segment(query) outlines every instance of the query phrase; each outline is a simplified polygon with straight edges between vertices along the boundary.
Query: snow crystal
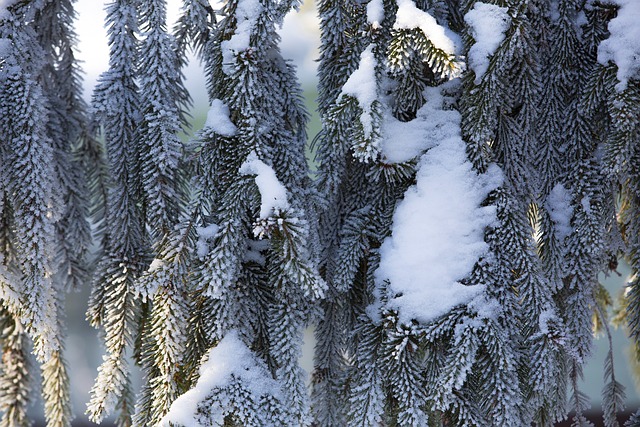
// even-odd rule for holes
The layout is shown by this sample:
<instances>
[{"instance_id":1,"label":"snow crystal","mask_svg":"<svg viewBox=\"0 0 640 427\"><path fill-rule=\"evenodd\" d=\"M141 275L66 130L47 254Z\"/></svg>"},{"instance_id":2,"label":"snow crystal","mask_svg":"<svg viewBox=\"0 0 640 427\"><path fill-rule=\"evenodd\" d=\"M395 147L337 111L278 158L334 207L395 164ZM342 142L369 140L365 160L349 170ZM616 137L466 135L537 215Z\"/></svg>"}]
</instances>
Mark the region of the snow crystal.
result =
<instances>
[{"instance_id":1,"label":"snow crystal","mask_svg":"<svg viewBox=\"0 0 640 427\"><path fill-rule=\"evenodd\" d=\"M496 221L495 206L480 206L490 191L498 187L502 181L501 170L493 164L485 174L476 174L466 156L466 146L460 135L457 120L444 116L441 126L451 128L442 133L442 140L422 156L416 178L416 184L408 189L403 200L399 202L393 217L392 235L384 240L381 250L380 266L375 274L378 283L388 280L390 293L389 308L398 310L400 320L405 323L413 319L426 323L446 313L455 306L468 303L483 292L484 286L465 286L459 282L469 275L478 259L488 253L488 246L484 240L484 229Z\"/></svg>"},{"instance_id":2,"label":"snow crystal","mask_svg":"<svg viewBox=\"0 0 640 427\"><path fill-rule=\"evenodd\" d=\"M465 22L471 27L471 33L475 41L468 53L468 59L469 65L475 73L475 84L479 84L489 65L489 59L495 52L505 38L505 33L508 29L511 23L511 18L508 13L508 8L481 2L476 2L473 7L464 17Z\"/></svg>"},{"instance_id":3,"label":"snow crystal","mask_svg":"<svg viewBox=\"0 0 640 427\"><path fill-rule=\"evenodd\" d=\"M198 405L206 400L214 390L224 389L234 379L241 382L249 391L251 400L255 402L259 401L261 396L268 395L281 399L280 387L270 374L264 363L256 357L240 338L237 332L232 330L213 348L208 353L207 361L201 365L199 370L200 376L195 386L174 401L165 417L160 421L159 425L168 427L170 423L192 427L205 427L199 422Z\"/></svg>"},{"instance_id":4,"label":"snow crystal","mask_svg":"<svg viewBox=\"0 0 640 427\"><path fill-rule=\"evenodd\" d=\"M237 129L230 119L230 112L228 106L222 101L218 99L214 99L211 103L207 116L205 127L211 128L216 133L220 135L229 137L235 135Z\"/></svg>"},{"instance_id":5,"label":"snow crystal","mask_svg":"<svg viewBox=\"0 0 640 427\"><path fill-rule=\"evenodd\" d=\"M372 105L377 98L376 72L375 74L376 60L373 51L374 45L372 43L362 52L358 69L353 72L344 85L338 101L345 95L352 96L357 99L360 107L364 111L359 118L363 126L365 138L369 139L373 130L373 125L371 113L372 109Z\"/></svg>"},{"instance_id":6,"label":"snow crystal","mask_svg":"<svg viewBox=\"0 0 640 427\"><path fill-rule=\"evenodd\" d=\"M449 54L454 55L462 44L458 36L447 28L440 25L437 22L430 14L417 8L414 0L397 0L398 9L396 15L396 20L394 24L394 29L408 29L419 28L436 48L440 49Z\"/></svg>"},{"instance_id":7,"label":"snow crystal","mask_svg":"<svg viewBox=\"0 0 640 427\"><path fill-rule=\"evenodd\" d=\"M259 16L262 11L262 6L259 0L238 0L235 16L237 20L236 30L229 40L223 41L221 45L223 60L223 71L229 75L233 70L232 64L235 62L234 56L238 53L247 50L250 45L250 36L252 31Z\"/></svg>"},{"instance_id":8,"label":"snow crystal","mask_svg":"<svg viewBox=\"0 0 640 427\"><path fill-rule=\"evenodd\" d=\"M571 233L572 229L570 222L573 214L573 209L571 205L572 197L570 192L561 184L557 184L551 191L548 196L546 201L546 205L550 218L555 226L555 231L557 239L561 242Z\"/></svg>"},{"instance_id":9,"label":"snow crystal","mask_svg":"<svg viewBox=\"0 0 640 427\"><path fill-rule=\"evenodd\" d=\"M383 20L384 18L384 8L382 0L371 0L367 5L367 22L374 28L378 28Z\"/></svg>"},{"instance_id":10,"label":"snow crystal","mask_svg":"<svg viewBox=\"0 0 640 427\"><path fill-rule=\"evenodd\" d=\"M618 66L617 77L619 83L615 86L618 91L626 89L629 78L639 78L640 68L640 1L636 0L613 0L619 7L617 16L609 22L608 28L610 37L601 42L598 48L598 60L601 64L607 65L610 60Z\"/></svg>"},{"instance_id":11,"label":"snow crystal","mask_svg":"<svg viewBox=\"0 0 640 427\"><path fill-rule=\"evenodd\" d=\"M458 134L458 130L460 119L459 113L453 110L443 110L443 99L440 88L427 88L425 93L426 102L417 112L415 119L404 123L396 119L386 110L382 126L382 139L381 150L383 161L391 163L399 163L406 162L419 156L438 142L454 137Z\"/></svg>"},{"instance_id":12,"label":"snow crystal","mask_svg":"<svg viewBox=\"0 0 640 427\"><path fill-rule=\"evenodd\" d=\"M261 195L260 219L265 219L271 216L276 209L281 210L286 210L289 206L287 198L287 190L278 179L273 169L258 158L255 152L251 152L240 168L239 172L243 175L255 175L255 181Z\"/></svg>"}]
</instances>

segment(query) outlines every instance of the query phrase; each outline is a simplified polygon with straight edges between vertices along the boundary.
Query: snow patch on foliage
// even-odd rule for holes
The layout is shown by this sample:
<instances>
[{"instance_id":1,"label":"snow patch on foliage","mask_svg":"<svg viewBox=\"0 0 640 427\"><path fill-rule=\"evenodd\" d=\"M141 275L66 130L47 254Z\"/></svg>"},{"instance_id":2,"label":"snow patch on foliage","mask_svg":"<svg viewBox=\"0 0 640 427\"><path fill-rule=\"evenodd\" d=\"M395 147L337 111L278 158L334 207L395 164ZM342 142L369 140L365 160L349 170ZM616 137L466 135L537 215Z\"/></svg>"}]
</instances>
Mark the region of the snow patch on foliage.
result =
<instances>
[{"instance_id":1,"label":"snow patch on foliage","mask_svg":"<svg viewBox=\"0 0 640 427\"><path fill-rule=\"evenodd\" d=\"M548 196L546 202L547 209L551 220L555 226L555 231L557 239L561 242L572 233L571 220L573 213L573 207L571 206L572 196L570 192L561 184L557 184L551 191Z\"/></svg>"},{"instance_id":2,"label":"snow patch on foliage","mask_svg":"<svg viewBox=\"0 0 640 427\"><path fill-rule=\"evenodd\" d=\"M581 200L580 202L583 210L587 215L591 215L592 214L591 205L591 199L589 195L585 195Z\"/></svg>"},{"instance_id":3,"label":"snow patch on foliage","mask_svg":"<svg viewBox=\"0 0 640 427\"><path fill-rule=\"evenodd\" d=\"M456 54L459 50L461 42L458 36L447 28L438 24L434 17L418 8L413 0L396 0L398 8L396 15L396 19L393 29L410 29L419 28L435 47L451 55Z\"/></svg>"},{"instance_id":4,"label":"snow patch on foliage","mask_svg":"<svg viewBox=\"0 0 640 427\"><path fill-rule=\"evenodd\" d=\"M367 5L367 22L374 28L378 28L383 20L384 18L384 8L382 0L371 0Z\"/></svg>"},{"instance_id":5,"label":"snow patch on foliage","mask_svg":"<svg viewBox=\"0 0 640 427\"><path fill-rule=\"evenodd\" d=\"M475 320L479 322L479 327L483 323L482 319L486 319L497 320L500 315L504 312L504 308L499 301L495 298L486 294L482 294L481 296L476 297L467 304L470 311L476 313Z\"/></svg>"},{"instance_id":6,"label":"snow patch on foliage","mask_svg":"<svg viewBox=\"0 0 640 427\"><path fill-rule=\"evenodd\" d=\"M373 131L373 119L372 115L373 103L377 100L376 68L377 62L373 52L374 44L370 44L361 54L359 66L350 76L344 85L341 93L338 99L338 103L344 95L352 96L357 100L359 105L363 112L359 118L364 130L364 135L366 139L370 139Z\"/></svg>"},{"instance_id":7,"label":"snow patch on foliage","mask_svg":"<svg viewBox=\"0 0 640 427\"><path fill-rule=\"evenodd\" d=\"M197 255L199 259L203 260L209 252L210 249L209 244L218 232L220 228L218 224L213 223L205 227L197 227L196 231L198 236L198 239L196 243L196 249Z\"/></svg>"},{"instance_id":8,"label":"snow patch on foliage","mask_svg":"<svg viewBox=\"0 0 640 427\"><path fill-rule=\"evenodd\" d=\"M239 337L237 332L232 330L213 348L209 351L206 362L201 365L199 370L200 376L195 386L174 401L169 411L160 422L160 426L169 427L170 423L192 427L204 427L198 407L201 404L207 404L207 414L209 418L218 417L221 426L225 412L229 408L224 408L218 400L208 401L212 393L221 393L233 382L240 382L248 391L248 399L253 402L258 402L265 396L272 396L277 400L282 400L280 386L272 377L263 361L257 358Z\"/></svg>"},{"instance_id":9,"label":"snow patch on foliage","mask_svg":"<svg viewBox=\"0 0 640 427\"><path fill-rule=\"evenodd\" d=\"M148 268L148 272L151 273L158 270L162 269L165 265L165 263L162 259L156 258L150 263L150 264Z\"/></svg>"},{"instance_id":10,"label":"snow patch on foliage","mask_svg":"<svg viewBox=\"0 0 640 427\"><path fill-rule=\"evenodd\" d=\"M458 136L460 115L457 111L443 109L444 98L440 88L428 88L424 93L426 100L425 104L417 111L415 119L407 122L400 121L393 117L390 112L386 112L382 126L382 139L381 150L383 161L391 163L401 163L409 161L419 156L439 142Z\"/></svg>"},{"instance_id":11,"label":"snow patch on foliage","mask_svg":"<svg viewBox=\"0 0 640 427\"><path fill-rule=\"evenodd\" d=\"M475 84L479 84L488 68L491 56L493 55L505 38L505 33L511 25L511 18L508 13L508 8L481 2L476 2L473 7L464 17L465 22L471 27L471 33L475 41L469 50L468 57L469 66L475 73Z\"/></svg>"},{"instance_id":12,"label":"snow patch on foliage","mask_svg":"<svg viewBox=\"0 0 640 427\"><path fill-rule=\"evenodd\" d=\"M283 184L279 181L273 169L258 158L255 152L251 152L239 170L241 175L255 175L255 181L261 195L261 206L259 219L266 219L273 215L276 210L285 210L289 208L287 196L287 191Z\"/></svg>"},{"instance_id":13,"label":"snow patch on foliage","mask_svg":"<svg viewBox=\"0 0 640 427\"><path fill-rule=\"evenodd\" d=\"M259 0L239 0L237 4L235 15L237 22L236 30L229 40L223 41L221 45L223 60L223 70L228 76L233 70L232 64L235 64L235 55L246 50L250 47L250 37L258 18L262 12L263 8Z\"/></svg>"},{"instance_id":14,"label":"snow patch on foliage","mask_svg":"<svg viewBox=\"0 0 640 427\"><path fill-rule=\"evenodd\" d=\"M544 335L548 335L554 331L554 329L557 329L557 325L562 324L562 323L553 309L546 309L540 313L538 322L539 328L539 332Z\"/></svg>"},{"instance_id":15,"label":"snow patch on foliage","mask_svg":"<svg viewBox=\"0 0 640 427\"><path fill-rule=\"evenodd\" d=\"M219 135L230 137L236 135L237 129L230 119L230 111L227 105L222 101L218 99L211 100L210 108L207 114L207 118L205 123L205 127L209 128Z\"/></svg>"},{"instance_id":16,"label":"snow patch on foliage","mask_svg":"<svg viewBox=\"0 0 640 427\"><path fill-rule=\"evenodd\" d=\"M466 146L460 135L460 114L454 111L445 114L432 116L434 129L439 132L437 144L423 155L418 166L416 184L408 189L403 200L399 202L393 217L392 234L383 243L380 249L381 257L380 266L376 273L376 281L380 284L388 279L390 297L387 308L398 310L400 320L406 323L413 319L426 323L446 313L456 306L468 303L483 292L484 285L464 286L460 281L468 277L479 258L486 255L489 249L484 239L485 228L496 222L496 211L494 206L481 206L488 194L502 183L502 173L496 165L491 165L486 173L478 175L466 157Z\"/></svg>"},{"instance_id":17,"label":"snow patch on foliage","mask_svg":"<svg viewBox=\"0 0 640 427\"><path fill-rule=\"evenodd\" d=\"M640 1L636 0L613 0L619 7L617 16L609 22L608 28L610 37L601 42L598 48L598 60L601 64L607 65L610 60L618 66L617 77L619 83L615 86L618 91L626 89L629 78L639 78L640 68Z\"/></svg>"}]
</instances>

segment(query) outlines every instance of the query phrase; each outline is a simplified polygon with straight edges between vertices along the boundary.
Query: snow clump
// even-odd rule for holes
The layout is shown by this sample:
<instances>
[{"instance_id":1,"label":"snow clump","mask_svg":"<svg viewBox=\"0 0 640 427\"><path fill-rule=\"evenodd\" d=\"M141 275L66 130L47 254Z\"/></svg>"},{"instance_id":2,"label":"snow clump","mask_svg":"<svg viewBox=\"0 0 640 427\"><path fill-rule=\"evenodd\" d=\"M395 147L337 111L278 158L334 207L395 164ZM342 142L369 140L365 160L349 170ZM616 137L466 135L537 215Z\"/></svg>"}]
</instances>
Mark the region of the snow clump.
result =
<instances>
[{"instance_id":1,"label":"snow clump","mask_svg":"<svg viewBox=\"0 0 640 427\"><path fill-rule=\"evenodd\" d=\"M619 7L617 16L609 22L608 28L610 37L601 42L598 48L598 62L605 66L611 61L615 63L618 67L617 78L619 82L616 86L617 91L622 91L626 89L629 78L639 78L640 68L640 1L636 0L613 0Z\"/></svg>"},{"instance_id":2,"label":"snow clump","mask_svg":"<svg viewBox=\"0 0 640 427\"><path fill-rule=\"evenodd\" d=\"M228 137L235 136L237 129L230 119L230 111L227 105L222 101L218 99L211 100L210 108L207 114L207 118L204 127L209 128L219 135Z\"/></svg>"},{"instance_id":3,"label":"snow clump","mask_svg":"<svg viewBox=\"0 0 640 427\"><path fill-rule=\"evenodd\" d=\"M384 18L384 8L382 0L371 0L367 5L367 22L374 28L379 28L380 24Z\"/></svg>"},{"instance_id":4,"label":"snow clump","mask_svg":"<svg viewBox=\"0 0 640 427\"><path fill-rule=\"evenodd\" d=\"M237 4L236 13L237 25L234 33L229 40L223 41L221 45L223 60L223 71L229 76L233 71L235 60L235 55L250 48L250 36L261 13L263 8L259 0L239 0Z\"/></svg>"},{"instance_id":5,"label":"snow clump","mask_svg":"<svg viewBox=\"0 0 640 427\"><path fill-rule=\"evenodd\" d=\"M460 132L456 127L460 117L458 111L442 108L445 99L439 86L425 89L424 95L427 102L417 111L415 118L405 123L393 117L390 111L385 111L384 119L382 125L382 141L380 149L383 161L390 163L400 163L407 162L421 155L440 141L455 137Z\"/></svg>"},{"instance_id":6,"label":"snow clump","mask_svg":"<svg viewBox=\"0 0 640 427\"><path fill-rule=\"evenodd\" d=\"M199 259L203 260L210 251L209 243L211 242L218 232L220 228L217 224L213 223L205 227L197 227L196 230L198 237L196 244L196 252Z\"/></svg>"},{"instance_id":7,"label":"snow clump","mask_svg":"<svg viewBox=\"0 0 640 427\"><path fill-rule=\"evenodd\" d=\"M550 218L555 226L555 231L558 241L562 242L572 232L571 221L573 213L573 207L571 206L572 198L571 194L563 185L559 183L552 189L547 198L546 205Z\"/></svg>"},{"instance_id":8,"label":"snow clump","mask_svg":"<svg viewBox=\"0 0 640 427\"><path fill-rule=\"evenodd\" d=\"M503 176L499 167L492 163L485 174L477 174L466 155L466 145L460 134L460 113L448 110L430 117L434 120L432 137L439 140L429 142L435 145L422 156L418 165L416 184L409 188L397 206L394 214L391 235L385 239L380 249L381 258L380 265L375 274L377 285L389 281L389 297L388 308L397 310L401 322L408 323L413 319L427 323L445 314L456 306L470 303L475 297L482 294L485 285L466 286L461 283L471 272L476 262L488 253L489 248L484 239L485 229L497 222L495 206L482 206L488 194L502 184ZM436 109L437 98L432 95L433 103L428 108Z\"/></svg>"},{"instance_id":9,"label":"snow clump","mask_svg":"<svg viewBox=\"0 0 640 427\"><path fill-rule=\"evenodd\" d=\"M224 396L220 397L224 390L234 383L239 383L247 389L249 394L248 399L253 402L260 402L266 395L282 401L282 393L279 385L272 377L263 361L256 357L242 341L236 331L232 330L213 348L209 352L206 362L201 365L199 371L199 379L194 387L176 399L171 406L169 411L160 422L159 426L168 427L172 424L194 427L203 427L212 421L217 425L222 425L228 408L224 407ZM204 420L199 408L200 404L206 404L208 420ZM209 399L213 395L217 395L219 399Z\"/></svg>"},{"instance_id":10,"label":"snow clump","mask_svg":"<svg viewBox=\"0 0 640 427\"><path fill-rule=\"evenodd\" d=\"M255 181L261 195L261 206L259 219L266 219L273 215L275 211L288 209L289 205L287 197L287 191L283 184L279 181L273 169L258 158L255 152L251 152L238 171L242 175L255 175Z\"/></svg>"},{"instance_id":11,"label":"snow clump","mask_svg":"<svg viewBox=\"0 0 640 427\"><path fill-rule=\"evenodd\" d=\"M397 0L398 9L396 15L396 20L393 27L395 29L410 29L419 28L435 47L451 55L455 55L462 44L457 34L438 24L434 17L428 13L418 8L413 0Z\"/></svg>"},{"instance_id":12,"label":"snow clump","mask_svg":"<svg viewBox=\"0 0 640 427\"><path fill-rule=\"evenodd\" d=\"M476 2L473 7L464 17L465 22L471 27L471 32L475 41L468 53L468 62L470 67L475 73L475 78L474 83L479 84L488 68L491 56L493 55L505 38L505 33L511 25L511 18L508 13L508 8L481 2Z\"/></svg>"}]
</instances>

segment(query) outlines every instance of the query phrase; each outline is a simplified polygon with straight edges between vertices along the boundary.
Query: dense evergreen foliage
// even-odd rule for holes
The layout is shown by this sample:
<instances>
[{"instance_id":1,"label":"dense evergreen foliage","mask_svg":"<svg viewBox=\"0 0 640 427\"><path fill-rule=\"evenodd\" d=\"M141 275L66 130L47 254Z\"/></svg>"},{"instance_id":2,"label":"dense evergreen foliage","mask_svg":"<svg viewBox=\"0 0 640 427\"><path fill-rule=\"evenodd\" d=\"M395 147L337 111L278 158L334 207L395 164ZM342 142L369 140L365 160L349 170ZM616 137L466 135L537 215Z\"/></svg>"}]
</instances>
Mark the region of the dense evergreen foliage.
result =
<instances>
[{"instance_id":1,"label":"dense evergreen foliage","mask_svg":"<svg viewBox=\"0 0 640 427\"><path fill-rule=\"evenodd\" d=\"M70 426L72 416L65 350L64 296L69 290L92 286L87 319L98 330L106 349L86 411L95 423L115 414L119 426L549 426L573 413L573 426L586 426L587 398L578 386L596 331L609 338L602 403L605 427L617 427L616 414L623 409L625 390L616 377L609 323L623 324L635 344L634 357L640 357L640 6L632 0L320 0L319 112L323 128L311 145L317 170L312 173L306 160L308 118L294 66L280 55L278 28L297 0L225 0L213 7L208 0L184 0L175 29L167 26L166 0L112 0L106 6L110 57L88 107L81 99L71 0L6 0L0 4L0 368L0 426L31 426L28 408L40 390L48 426ZM204 63L210 107L205 125L187 144L179 138L188 125L190 100L181 75L190 50ZM622 258L633 269L618 308L612 313L612 298L598 281L598 273L615 271ZM315 327L315 352L310 391L299 362L305 329ZM143 373L139 391L132 387L132 364ZM639 412L625 424L638 426Z\"/></svg>"}]
</instances>

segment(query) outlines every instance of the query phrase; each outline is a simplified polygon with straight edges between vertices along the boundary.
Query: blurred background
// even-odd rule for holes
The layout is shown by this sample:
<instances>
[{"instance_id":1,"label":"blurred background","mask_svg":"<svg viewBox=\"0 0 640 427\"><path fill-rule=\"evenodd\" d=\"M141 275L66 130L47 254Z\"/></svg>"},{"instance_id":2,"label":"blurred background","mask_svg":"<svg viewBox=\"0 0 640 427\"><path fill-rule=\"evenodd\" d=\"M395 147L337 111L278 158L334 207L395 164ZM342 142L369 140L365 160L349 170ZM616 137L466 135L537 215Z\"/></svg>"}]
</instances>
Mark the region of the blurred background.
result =
<instances>
[{"instance_id":1,"label":"blurred background","mask_svg":"<svg viewBox=\"0 0 640 427\"><path fill-rule=\"evenodd\" d=\"M91 426L84 414L92 385L104 350L97 336L97 331L91 328L85 320L89 291L88 287L67 297L67 307L69 330L66 355L70 369L73 405L76 418L75 426ZM307 108L312 115L308 133L310 141L321 128L316 111L316 74L319 40L319 24L312 0L306 0L298 12L290 12L279 32L282 38L281 48L284 57L293 61L298 66L298 75L304 91ZM104 26L105 13L103 9L103 3L95 0L76 0L77 15L76 29L78 36L78 56L85 75L84 96L88 103L98 76L108 68L108 48ZM639 385L631 372L639 366L631 362L629 341L623 329L612 329L616 375L626 388L628 411L635 411L640 405ZM206 119L208 104L203 70L197 60L192 58L185 72L186 83L194 102L191 114L193 118L192 132L199 130ZM594 355L586 366L583 390L592 398L593 410L599 411L600 394L603 386L603 365L607 347L607 339L603 336L595 340ZM630 270L621 263L619 270L620 276L614 273L607 277L601 276L602 282L615 299L622 291ZM313 332L308 330L302 363L308 373L312 370ZM168 0L169 29L178 16L181 1L177 0ZM37 417L42 418L40 404L33 409ZM602 425L602 420L595 420L596 426Z\"/></svg>"}]
</instances>

